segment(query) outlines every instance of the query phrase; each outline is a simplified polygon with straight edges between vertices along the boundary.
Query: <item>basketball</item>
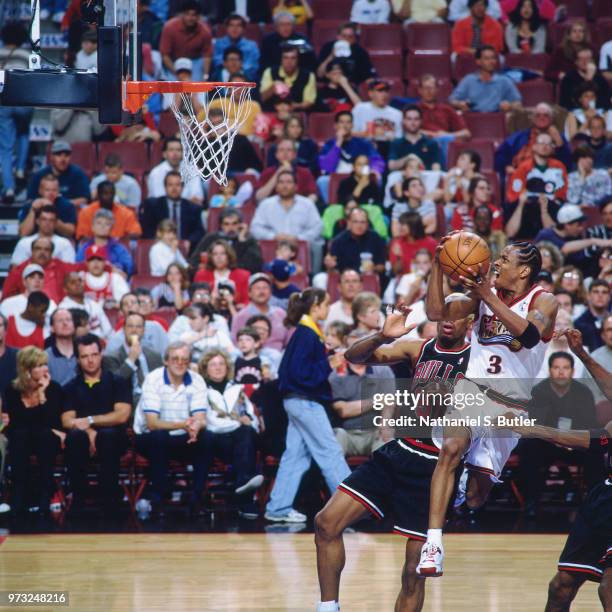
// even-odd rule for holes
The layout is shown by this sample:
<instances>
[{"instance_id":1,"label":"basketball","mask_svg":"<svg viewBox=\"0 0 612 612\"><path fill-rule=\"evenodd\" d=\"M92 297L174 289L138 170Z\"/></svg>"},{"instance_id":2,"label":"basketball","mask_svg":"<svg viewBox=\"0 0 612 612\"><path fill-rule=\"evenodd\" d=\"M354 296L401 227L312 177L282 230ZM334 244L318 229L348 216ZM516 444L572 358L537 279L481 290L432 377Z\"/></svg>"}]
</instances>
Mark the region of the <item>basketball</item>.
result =
<instances>
[{"instance_id":1,"label":"basketball","mask_svg":"<svg viewBox=\"0 0 612 612\"><path fill-rule=\"evenodd\" d=\"M442 270L448 277L455 281L459 281L459 276L464 276L470 278L474 276L467 269L471 267L473 270L477 270L479 264L483 264L483 271L488 272L490 264L490 250L485 240L472 232L462 231L451 236L444 244L443 250L440 252L439 259Z\"/></svg>"}]
</instances>

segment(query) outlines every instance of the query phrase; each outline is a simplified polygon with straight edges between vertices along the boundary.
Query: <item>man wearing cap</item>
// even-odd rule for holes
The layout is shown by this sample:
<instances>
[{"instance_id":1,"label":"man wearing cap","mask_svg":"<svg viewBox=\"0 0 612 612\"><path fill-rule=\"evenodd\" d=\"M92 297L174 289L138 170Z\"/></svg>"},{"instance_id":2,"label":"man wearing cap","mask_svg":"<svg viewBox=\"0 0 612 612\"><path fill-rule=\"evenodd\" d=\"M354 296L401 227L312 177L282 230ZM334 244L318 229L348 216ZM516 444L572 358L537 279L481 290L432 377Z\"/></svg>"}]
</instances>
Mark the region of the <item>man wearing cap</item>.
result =
<instances>
[{"instance_id":1,"label":"man wearing cap","mask_svg":"<svg viewBox=\"0 0 612 612\"><path fill-rule=\"evenodd\" d=\"M79 239L85 237L89 238L93 236L92 224L95 215L101 208L112 212L114 219L114 224L111 233L113 237L118 239L125 238L136 239L141 236L142 230L133 210L115 202L115 185L109 181L103 181L98 186L98 200L87 206L79 212L75 238Z\"/></svg>"},{"instance_id":2,"label":"man wearing cap","mask_svg":"<svg viewBox=\"0 0 612 612\"><path fill-rule=\"evenodd\" d=\"M17 265L28 259L31 253L31 246L34 240L39 237L45 237L51 239L54 246L53 252L55 257L67 263L74 263L75 259L75 252L71 241L55 233L58 222L58 212L56 207L50 203L39 207L33 208L36 225L38 229L37 233L21 238L15 247L11 259L11 265ZM41 185L45 185L44 180Z\"/></svg>"},{"instance_id":3,"label":"man wearing cap","mask_svg":"<svg viewBox=\"0 0 612 612\"><path fill-rule=\"evenodd\" d=\"M22 314L26 310L27 304L27 300L30 294L36 291L44 291L44 270L40 265L33 263L28 263L22 271L22 278L24 286L24 292L18 295L6 298L0 303L0 313L8 319L11 316ZM57 307L55 302L50 300L48 309L46 315L48 323L49 316Z\"/></svg>"},{"instance_id":4,"label":"man wearing cap","mask_svg":"<svg viewBox=\"0 0 612 612\"><path fill-rule=\"evenodd\" d=\"M110 210L100 209L94 215L92 226L93 238L81 242L77 251L76 258L77 263L85 261L85 252L89 247L94 245L106 249L108 260L113 267L128 277L132 275L134 268L134 264L132 256L126 247L116 239L111 236L112 229L115 221L113 214Z\"/></svg>"},{"instance_id":5,"label":"man wearing cap","mask_svg":"<svg viewBox=\"0 0 612 612\"><path fill-rule=\"evenodd\" d=\"M35 231L37 216L37 211L44 207L51 206L55 207L57 220L55 230L60 234L69 238L74 236L77 217L75 207L70 200L61 195L59 181L55 175L48 173L42 177L38 185L38 197L22 206L18 213L19 229L20 236L28 236Z\"/></svg>"},{"instance_id":6,"label":"man wearing cap","mask_svg":"<svg viewBox=\"0 0 612 612\"><path fill-rule=\"evenodd\" d=\"M352 111L354 126L353 132L355 136L367 138L374 141L389 141L402 136L402 113L389 105L390 95L390 84L382 79L373 79L368 86L370 102L362 102L356 105Z\"/></svg>"},{"instance_id":7,"label":"man wearing cap","mask_svg":"<svg viewBox=\"0 0 612 612\"><path fill-rule=\"evenodd\" d=\"M210 71L212 37L210 28L201 18L201 9L199 3L195 0L185 0L182 5L180 14L166 22L162 30L159 45L159 50L162 56L162 61L169 80L175 80L174 63L178 58L190 58L193 63L193 80L197 81L206 80Z\"/></svg>"},{"instance_id":8,"label":"man wearing cap","mask_svg":"<svg viewBox=\"0 0 612 612\"><path fill-rule=\"evenodd\" d=\"M44 281L43 290L55 303L60 302L64 294L63 285L65 275L77 266L73 264L68 264L58 259L53 257L53 243L49 238L39 237L31 243L32 253L30 258L11 269L3 285L2 294L4 299L24 292L25 288L22 276L23 272L27 265L31 263L38 264L44 271Z\"/></svg>"},{"instance_id":9,"label":"man wearing cap","mask_svg":"<svg viewBox=\"0 0 612 612\"><path fill-rule=\"evenodd\" d=\"M275 259L274 261L266 265L264 269L272 275L272 296L270 300L271 305L287 310L288 302L291 295L300 292L300 288L290 282L290 276L295 273L295 266L284 259Z\"/></svg>"},{"instance_id":10,"label":"man wearing cap","mask_svg":"<svg viewBox=\"0 0 612 612\"><path fill-rule=\"evenodd\" d=\"M67 309L78 309L85 310L89 316L89 330L94 334L103 338L109 338L113 330L109 320L103 309L102 304L95 301L85 296L85 285L81 273L74 271L67 274L64 280L64 284L66 295L60 303L58 308Z\"/></svg>"},{"instance_id":11,"label":"man wearing cap","mask_svg":"<svg viewBox=\"0 0 612 612\"><path fill-rule=\"evenodd\" d=\"M248 319L255 315L263 314L270 320L272 329L270 336L264 345L281 351L288 341L289 337L288 329L284 326L285 310L275 306L271 305L272 289L272 282L266 273L258 273L251 276L249 280L249 303L232 318L231 332L234 345L237 341L237 332L245 326Z\"/></svg>"},{"instance_id":12,"label":"man wearing cap","mask_svg":"<svg viewBox=\"0 0 612 612\"><path fill-rule=\"evenodd\" d=\"M550 241L558 247L565 258L565 264L578 266L583 272L588 272L591 262L586 250L595 247L599 249L612 247L612 239L588 237L584 239L584 225L586 218L579 206L572 204L566 204L558 210L556 226L542 229L535 238L536 243L542 241Z\"/></svg>"},{"instance_id":13,"label":"man wearing cap","mask_svg":"<svg viewBox=\"0 0 612 612\"><path fill-rule=\"evenodd\" d=\"M103 305L105 309L118 307L121 298L127 293L129 293L129 287L122 275L116 272L110 272L106 270L106 264L108 259L108 255L105 247L99 246L94 244L88 247L85 252L85 258L87 269L84 277L85 291L85 296Z\"/></svg>"},{"instance_id":14,"label":"man wearing cap","mask_svg":"<svg viewBox=\"0 0 612 612\"><path fill-rule=\"evenodd\" d=\"M419 157L427 170L440 170L442 166L441 150L437 142L422 133L422 112L417 105L409 105L403 108L403 119L402 124L404 132L402 137L392 141L389 152L389 170L399 170L405 167L410 155L415 155Z\"/></svg>"},{"instance_id":15,"label":"man wearing cap","mask_svg":"<svg viewBox=\"0 0 612 612\"><path fill-rule=\"evenodd\" d=\"M255 80L258 74L260 53L256 42L244 37L246 22L245 18L241 15L235 13L228 16L225 21L225 27L226 35L215 40L214 45L212 62L214 67L219 67L223 62L225 58L224 52L231 47L236 48L242 53L243 63L242 71L245 72L249 80Z\"/></svg>"},{"instance_id":16,"label":"man wearing cap","mask_svg":"<svg viewBox=\"0 0 612 612\"><path fill-rule=\"evenodd\" d=\"M315 180L312 174L308 168L296 164L297 154L294 141L288 138L283 138L276 144L275 157L276 163L270 166L263 171L256 186L255 198L258 202L272 195L276 188L279 173L287 169L295 175L297 184L297 193L316 202L317 198L317 188Z\"/></svg>"},{"instance_id":17,"label":"man wearing cap","mask_svg":"<svg viewBox=\"0 0 612 612\"><path fill-rule=\"evenodd\" d=\"M505 231L510 239L532 239L541 229L553 226L559 209L566 199L568 183L567 170L561 162L553 158L554 150L554 142L549 134L538 134L533 147L533 158L520 164L507 183L506 196L507 202L504 206L504 215L507 220Z\"/></svg>"},{"instance_id":18,"label":"man wearing cap","mask_svg":"<svg viewBox=\"0 0 612 612\"><path fill-rule=\"evenodd\" d=\"M44 351L44 343L45 339L48 335L48 331L45 330L45 319L50 301L46 294L40 291L34 291L28 295L25 312L9 316L7 322L6 345L12 348L20 349L29 346L35 346Z\"/></svg>"},{"instance_id":19,"label":"man wearing cap","mask_svg":"<svg viewBox=\"0 0 612 612\"><path fill-rule=\"evenodd\" d=\"M89 179L83 170L78 165L70 163L72 150L70 143L57 139L51 146L50 157L50 164L44 167L32 176L28 185L27 193L28 199L34 200L37 196L41 179L51 173L58 178L61 195L69 200L77 207L85 205L89 199Z\"/></svg>"},{"instance_id":20,"label":"man wearing cap","mask_svg":"<svg viewBox=\"0 0 612 612\"><path fill-rule=\"evenodd\" d=\"M314 73L300 66L298 49L294 46L285 44L282 48L280 66L273 66L265 69L262 75L260 87L261 99L265 110L272 110L269 103L275 96L290 97L293 102L292 107L294 111L306 111L312 108L316 100L317 94L316 81Z\"/></svg>"}]
</instances>

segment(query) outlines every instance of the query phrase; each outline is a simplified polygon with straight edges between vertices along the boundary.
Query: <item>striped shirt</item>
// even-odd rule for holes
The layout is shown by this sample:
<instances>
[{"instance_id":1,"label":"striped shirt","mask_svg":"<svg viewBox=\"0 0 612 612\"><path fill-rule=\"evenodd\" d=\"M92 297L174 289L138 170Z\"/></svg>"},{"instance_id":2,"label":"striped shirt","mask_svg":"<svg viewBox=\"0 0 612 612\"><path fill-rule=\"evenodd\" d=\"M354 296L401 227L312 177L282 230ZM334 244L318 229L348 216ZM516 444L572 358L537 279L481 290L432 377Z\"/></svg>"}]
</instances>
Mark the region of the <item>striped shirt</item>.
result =
<instances>
[{"instance_id":1,"label":"striped shirt","mask_svg":"<svg viewBox=\"0 0 612 612\"><path fill-rule=\"evenodd\" d=\"M134 421L134 430L136 434L140 434L149 432L146 420L146 413L158 415L159 420L170 422L180 422L199 412L208 412L207 387L202 377L198 373L187 371L184 377L183 383L177 388L172 385L165 366L154 370L147 375L142 385L142 395L136 410ZM182 429L169 431L171 435L180 435L185 433Z\"/></svg>"}]
</instances>

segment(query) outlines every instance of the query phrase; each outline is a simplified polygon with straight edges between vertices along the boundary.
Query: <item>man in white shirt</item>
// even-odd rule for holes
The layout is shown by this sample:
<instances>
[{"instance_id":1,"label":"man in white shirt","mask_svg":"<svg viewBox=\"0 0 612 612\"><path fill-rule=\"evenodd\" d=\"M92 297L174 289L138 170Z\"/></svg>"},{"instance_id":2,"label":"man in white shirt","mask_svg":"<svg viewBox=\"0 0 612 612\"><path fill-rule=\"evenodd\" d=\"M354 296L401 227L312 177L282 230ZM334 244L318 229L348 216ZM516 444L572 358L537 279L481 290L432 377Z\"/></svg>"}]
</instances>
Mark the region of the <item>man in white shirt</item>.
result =
<instances>
[{"instance_id":1,"label":"man in white shirt","mask_svg":"<svg viewBox=\"0 0 612 612\"><path fill-rule=\"evenodd\" d=\"M21 315L26 309L28 296L35 291L44 291L44 270L39 264L29 264L24 269L22 273L22 277L25 289L23 293L18 295L7 298L0 303L0 314L4 315L7 319L11 316ZM57 306L51 299L46 315L45 322L45 332L49 330L49 318L51 314Z\"/></svg>"},{"instance_id":2,"label":"man in white shirt","mask_svg":"<svg viewBox=\"0 0 612 612\"><path fill-rule=\"evenodd\" d=\"M352 304L354 299L363 289L363 285L359 273L353 269L347 268L340 273L339 286L340 299L330 305L327 319L325 321L325 329L331 322L342 322L350 325L354 324L352 313Z\"/></svg>"},{"instance_id":3,"label":"man in white shirt","mask_svg":"<svg viewBox=\"0 0 612 612\"><path fill-rule=\"evenodd\" d=\"M85 258L87 270L84 276L85 290L85 296L101 304L105 308L116 308L124 295L129 292L129 287L122 275L117 272L107 270L108 258L108 253L106 247L102 247L93 243L85 250Z\"/></svg>"},{"instance_id":4,"label":"man in white shirt","mask_svg":"<svg viewBox=\"0 0 612 612\"><path fill-rule=\"evenodd\" d=\"M599 69L603 74L604 77L609 80L612 79L612 39L603 44L600 50Z\"/></svg>"},{"instance_id":5,"label":"man in white shirt","mask_svg":"<svg viewBox=\"0 0 612 612\"><path fill-rule=\"evenodd\" d=\"M384 24L389 22L390 10L389 0L354 0L349 21L361 24Z\"/></svg>"},{"instance_id":6,"label":"man in white shirt","mask_svg":"<svg viewBox=\"0 0 612 612\"><path fill-rule=\"evenodd\" d=\"M50 239L53 244L53 257L61 260L67 263L75 263L75 250L70 240L55 233L57 222L57 210L55 206L48 204L34 210L35 223L38 229L37 233L21 238L16 245L11 258L11 265L18 265L30 258L32 243L39 237L45 237Z\"/></svg>"},{"instance_id":7,"label":"man in white shirt","mask_svg":"<svg viewBox=\"0 0 612 612\"><path fill-rule=\"evenodd\" d=\"M389 141L402 136L402 113L389 105L390 97L390 86L386 81L379 79L374 79L367 85L371 102L362 102L354 106L352 112L354 125L352 135L376 141Z\"/></svg>"},{"instance_id":8,"label":"man in white shirt","mask_svg":"<svg viewBox=\"0 0 612 612\"><path fill-rule=\"evenodd\" d=\"M183 152L181 141L177 138L168 138L164 143L164 147L163 151L164 161L153 168L150 173L147 180L147 187L148 197L153 198L159 198L166 195L164 181L166 174L172 170L179 171L181 162L183 158ZM204 198L202 182L199 177L195 177L184 185L182 193L182 197L191 201L196 204L201 205Z\"/></svg>"},{"instance_id":9,"label":"man in white shirt","mask_svg":"<svg viewBox=\"0 0 612 612\"><path fill-rule=\"evenodd\" d=\"M95 301L85 297L85 286L81 274L75 271L68 273L64 279L64 288L67 296L60 302L59 307L69 309L75 308L85 310L89 316L89 325L91 333L103 338L109 338L112 332L112 327L101 305Z\"/></svg>"},{"instance_id":10,"label":"man in white shirt","mask_svg":"<svg viewBox=\"0 0 612 612\"><path fill-rule=\"evenodd\" d=\"M103 181L109 181L115 185L115 201L138 211L142 198L141 188L136 178L124 173L122 161L119 155L112 153L107 155L104 161L104 172L96 176L90 183L90 188L93 200L97 199L97 187Z\"/></svg>"},{"instance_id":11,"label":"man in white shirt","mask_svg":"<svg viewBox=\"0 0 612 612\"><path fill-rule=\"evenodd\" d=\"M179 457L192 463L194 468L191 504L192 510L197 512L206 481L210 449L205 434L208 405L206 383L198 373L189 371L191 355L188 344L177 342L169 345L164 356L164 367L153 370L144 379L141 398L135 411L134 426L137 450L149 459L151 466L151 500L155 511L161 513L161 503L168 490L168 462L171 457Z\"/></svg>"},{"instance_id":12,"label":"man in white shirt","mask_svg":"<svg viewBox=\"0 0 612 612\"><path fill-rule=\"evenodd\" d=\"M258 240L303 240L309 242L311 249L311 258L313 271L317 272L321 266L323 241L322 236L322 221L316 205L308 198L296 194L297 185L294 174L287 169L277 174L276 195L262 200L258 206L251 224L251 233Z\"/></svg>"}]
</instances>

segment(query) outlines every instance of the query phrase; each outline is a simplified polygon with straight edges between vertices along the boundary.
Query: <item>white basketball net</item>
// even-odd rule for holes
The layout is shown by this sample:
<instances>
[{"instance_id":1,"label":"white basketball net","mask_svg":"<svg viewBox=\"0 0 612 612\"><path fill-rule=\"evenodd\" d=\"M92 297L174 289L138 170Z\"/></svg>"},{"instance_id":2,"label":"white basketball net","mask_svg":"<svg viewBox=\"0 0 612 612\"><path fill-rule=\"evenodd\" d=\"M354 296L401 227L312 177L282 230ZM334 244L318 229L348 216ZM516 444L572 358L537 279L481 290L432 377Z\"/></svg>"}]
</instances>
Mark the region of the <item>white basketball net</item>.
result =
<instances>
[{"instance_id":1,"label":"white basketball net","mask_svg":"<svg viewBox=\"0 0 612 612\"><path fill-rule=\"evenodd\" d=\"M180 136L183 148L183 161L181 165L181 174L186 183L197 176L206 181L212 178L220 185L228 185L226 176L229 156L236 135L247 119L251 97L251 88L244 86L225 87L217 86L209 91L200 93L186 93L172 94L172 102L171 106L180 129Z\"/></svg>"}]
</instances>

